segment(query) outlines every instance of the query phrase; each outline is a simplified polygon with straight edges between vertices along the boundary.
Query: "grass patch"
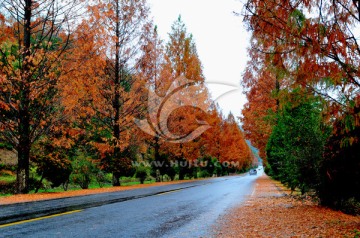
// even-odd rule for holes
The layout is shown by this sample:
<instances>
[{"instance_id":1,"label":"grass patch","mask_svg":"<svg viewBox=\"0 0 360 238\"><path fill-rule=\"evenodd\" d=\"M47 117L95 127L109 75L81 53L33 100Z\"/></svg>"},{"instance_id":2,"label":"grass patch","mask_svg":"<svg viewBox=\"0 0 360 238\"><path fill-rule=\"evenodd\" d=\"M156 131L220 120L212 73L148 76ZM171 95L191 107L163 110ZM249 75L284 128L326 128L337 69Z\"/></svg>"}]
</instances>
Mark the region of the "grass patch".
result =
<instances>
[{"instance_id":1,"label":"grass patch","mask_svg":"<svg viewBox=\"0 0 360 238\"><path fill-rule=\"evenodd\" d=\"M128 179L130 178L126 178L122 180L121 181L121 186L131 186L140 184L140 180L139 182L138 179L132 179L134 178ZM61 187L53 188L43 188L39 189L38 193L51 193L64 192L64 189L60 186ZM93 180L89 186L89 189L108 188L109 188L113 187L111 183L105 183L101 188L98 183L94 181ZM73 184L69 184L68 189L67 191L71 191L82 190L80 186ZM153 179L149 180L147 180L146 179L145 184L150 184L155 183L155 180ZM36 190L32 190L31 192L30 190L30 194L34 194Z\"/></svg>"},{"instance_id":2,"label":"grass patch","mask_svg":"<svg viewBox=\"0 0 360 238\"><path fill-rule=\"evenodd\" d=\"M13 184L16 182L16 175L7 172L1 173L4 171L0 171L0 184L2 184L7 187L8 185ZM55 188L51 188L50 184L52 184L45 179L43 181L43 185L44 187L39 189L37 193L57 193L64 192L64 188L61 186ZM122 177L120 181L121 182L121 186L127 186L140 185L140 180L137 178L132 178ZM105 183L100 186L98 182L93 179L89 186L89 189L108 188L109 188L113 187L110 179ZM71 191L82 190L82 189L78 184L69 183L67 191ZM1 186L0 188L0 197L4 197L13 195L7 190L6 191L1 189ZM149 177L149 178L145 180L144 184L151 184L156 183L155 179L151 177ZM28 193L32 194L35 194L35 190L32 190ZM34 180L38 180L41 179L37 176L36 176L32 178L36 179Z\"/></svg>"},{"instance_id":3,"label":"grass patch","mask_svg":"<svg viewBox=\"0 0 360 238\"><path fill-rule=\"evenodd\" d=\"M64 192L64 189L62 187L59 187L55 188L40 188L38 191L38 193L55 193ZM79 186L71 185L70 184L67 190L67 191L71 191L82 190ZM35 190L32 190L28 193L32 194L35 194Z\"/></svg>"},{"instance_id":4,"label":"grass patch","mask_svg":"<svg viewBox=\"0 0 360 238\"><path fill-rule=\"evenodd\" d=\"M4 174L0 174L0 181L3 182L10 183L16 181L16 176Z\"/></svg>"},{"instance_id":5,"label":"grass patch","mask_svg":"<svg viewBox=\"0 0 360 238\"><path fill-rule=\"evenodd\" d=\"M121 183L121 186L129 186L136 185L140 184L140 181L134 181L130 182L127 182ZM155 180L147 180L149 181L145 181L144 184L150 184L155 183Z\"/></svg>"}]
</instances>

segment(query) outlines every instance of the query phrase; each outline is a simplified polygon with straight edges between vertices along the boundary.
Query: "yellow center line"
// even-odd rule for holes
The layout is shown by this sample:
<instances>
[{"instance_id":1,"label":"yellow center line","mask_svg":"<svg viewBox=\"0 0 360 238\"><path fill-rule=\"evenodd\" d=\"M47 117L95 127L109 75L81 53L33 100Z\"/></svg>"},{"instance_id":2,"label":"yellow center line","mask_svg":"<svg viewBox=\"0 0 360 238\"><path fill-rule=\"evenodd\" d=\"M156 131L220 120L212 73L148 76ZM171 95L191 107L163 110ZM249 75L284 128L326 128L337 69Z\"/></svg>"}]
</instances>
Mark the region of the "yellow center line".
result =
<instances>
[{"instance_id":1,"label":"yellow center line","mask_svg":"<svg viewBox=\"0 0 360 238\"><path fill-rule=\"evenodd\" d=\"M28 223L41 220L57 217L65 215L67 215L80 212L83 210L73 210L75 211L71 211L57 214L46 216L41 217L27 220L16 222L6 224L2 225L0 225L0 228L4 228L7 227L21 224Z\"/></svg>"}]
</instances>

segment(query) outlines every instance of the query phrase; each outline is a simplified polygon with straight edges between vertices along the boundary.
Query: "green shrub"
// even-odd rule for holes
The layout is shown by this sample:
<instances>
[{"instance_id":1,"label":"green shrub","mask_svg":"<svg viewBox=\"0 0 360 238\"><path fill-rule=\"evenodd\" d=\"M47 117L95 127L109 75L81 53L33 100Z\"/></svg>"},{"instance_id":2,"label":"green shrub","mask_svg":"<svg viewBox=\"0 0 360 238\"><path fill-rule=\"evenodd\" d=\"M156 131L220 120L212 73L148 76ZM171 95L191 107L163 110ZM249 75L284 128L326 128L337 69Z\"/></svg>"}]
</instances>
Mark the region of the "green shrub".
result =
<instances>
[{"instance_id":1,"label":"green shrub","mask_svg":"<svg viewBox=\"0 0 360 238\"><path fill-rule=\"evenodd\" d=\"M146 179L148 175L146 169L147 168L142 167L138 167L136 170L136 175L135 173L136 178L140 179L140 183L143 184Z\"/></svg>"},{"instance_id":2,"label":"green shrub","mask_svg":"<svg viewBox=\"0 0 360 238\"><path fill-rule=\"evenodd\" d=\"M323 125L321 119L321 112L319 109L319 103L310 101L306 98L298 98L304 100L294 104L290 102L284 105L282 109L278 111L277 118L277 123L273 130L266 147L267 160L270 166L270 175L274 178L279 180L288 186L293 190L299 188L302 194L316 188L320 182L319 166L322 163L325 144L329 134L329 130L327 126ZM292 96L296 99L298 95L294 92Z\"/></svg>"},{"instance_id":3,"label":"green shrub","mask_svg":"<svg viewBox=\"0 0 360 238\"><path fill-rule=\"evenodd\" d=\"M96 180L100 188L104 187L105 184L111 181L109 179L108 181L106 174L102 171L98 171L96 175Z\"/></svg>"},{"instance_id":4,"label":"green shrub","mask_svg":"<svg viewBox=\"0 0 360 238\"><path fill-rule=\"evenodd\" d=\"M95 167L91 160L91 159L86 158L83 156L79 156L72 162L73 172L70 177L71 182L78 185L83 189L88 189L92 179L93 173Z\"/></svg>"},{"instance_id":5,"label":"green shrub","mask_svg":"<svg viewBox=\"0 0 360 238\"><path fill-rule=\"evenodd\" d=\"M202 170L201 172L200 170L198 177L200 178L204 178L211 177L210 173L206 170Z\"/></svg>"},{"instance_id":6,"label":"green shrub","mask_svg":"<svg viewBox=\"0 0 360 238\"><path fill-rule=\"evenodd\" d=\"M271 168L269 164L267 162L266 165L264 167L264 172L269 176L271 176Z\"/></svg>"},{"instance_id":7,"label":"green shrub","mask_svg":"<svg viewBox=\"0 0 360 238\"><path fill-rule=\"evenodd\" d=\"M0 142L0 149L12 150L13 148L13 146L5 142Z\"/></svg>"},{"instance_id":8,"label":"green shrub","mask_svg":"<svg viewBox=\"0 0 360 238\"><path fill-rule=\"evenodd\" d=\"M52 141L48 139L44 139L35 144L32 149L31 157L31 161L35 164L34 171L38 176L34 177L40 177L39 182L34 183L38 185L38 187L35 186L36 192L37 192L39 188L43 186L43 179L45 179L51 183L51 187L54 188L68 183L70 175L72 171L71 161L69 160L66 149L55 145Z\"/></svg>"}]
</instances>

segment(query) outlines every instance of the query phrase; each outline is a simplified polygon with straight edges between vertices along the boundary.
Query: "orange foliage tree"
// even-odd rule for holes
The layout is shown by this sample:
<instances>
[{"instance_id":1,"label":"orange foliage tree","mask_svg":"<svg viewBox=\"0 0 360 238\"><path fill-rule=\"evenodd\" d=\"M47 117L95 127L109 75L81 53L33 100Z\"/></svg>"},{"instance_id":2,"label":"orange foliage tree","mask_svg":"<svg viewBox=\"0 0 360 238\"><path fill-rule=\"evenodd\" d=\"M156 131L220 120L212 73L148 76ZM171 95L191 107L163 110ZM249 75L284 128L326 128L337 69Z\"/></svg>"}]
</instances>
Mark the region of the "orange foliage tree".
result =
<instances>
[{"instance_id":1,"label":"orange foliage tree","mask_svg":"<svg viewBox=\"0 0 360 238\"><path fill-rule=\"evenodd\" d=\"M220 155L219 162L227 162L232 163L235 169L240 169L249 167L252 163L252 155L249 147L246 142L243 134L241 130L235 120L234 116L230 113L224 123L221 137L220 142Z\"/></svg>"},{"instance_id":2,"label":"orange foliage tree","mask_svg":"<svg viewBox=\"0 0 360 238\"><path fill-rule=\"evenodd\" d=\"M50 132L50 128L55 126L62 118L59 108L58 86L59 78L62 72L61 64L65 52L70 51L70 38L73 22L79 8L79 1L38 1L27 0L22 2L16 1L2 1L0 6L5 15L0 16L0 26L5 30L0 33L0 136L12 144L18 154L17 181L16 189L18 193L27 193L29 189L29 172L30 156L32 145L40 138Z\"/></svg>"},{"instance_id":3,"label":"orange foliage tree","mask_svg":"<svg viewBox=\"0 0 360 238\"><path fill-rule=\"evenodd\" d=\"M76 43L76 53L68 57L75 59L74 64L66 66L75 69L64 78L64 102L67 112L81 120L89 135L93 146L98 150L101 167L113 174L113 185L120 185L119 179L127 169L121 166L130 163L127 154L135 127L132 119L141 115L146 106L146 91L145 86L146 80L138 69L138 65L141 64L140 46L144 44L144 36L146 36L149 23L147 17L149 11L145 1L140 0L136 1L100 1L92 2L88 12L89 18L83 21L82 25L77 28Z\"/></svg>"},{"instance_id":4,"label":"orange foliage tree","mask_svg":"<svg viewBox=\"0 0 360 238\"><path fill-rule=\"evenodd\" d=\"M278 92L280 89L280 83L270 68L266 64L265 57L263 57L256 52L251 52L252 60L248 62L246 70L244 74L242 85L247 89L246 94L248 101L244 106L242 113L242 119L244 132L246 137L250 140L253 145L259 149L259 154L263 159L266 164L266 155L265 153L266 145L271 134L273 123L271 118L277 111L279 104Z\"/></svg>"},{"instance_id":5,"label":"orange foliage tree","mask_svg":"<svg viewBox=\"0 0 360 238\"><path fill-rule=\"evenodd\" d=\"M329 104L325 109L329 115L340 118L342 113L354 111L351 117L351 125L359 126L359 105L360 50L357 38L356 28L360 26L359 11L360 2L356 1L295 1L284 1L280 3L274 0L264 1L255 1L249 0L245 6L245 20L253 34L252 50L272 56L271 64L276 67L291 88L302 87L305 93L314 94L322 97ZM351 129L349 124L346 129Z\"/></svg>"},{"instance_id":6,"label":"orange foliage tree","mask_svg":"<svg viewBox=\"0 0 360 238\"><path fill-rule=\"evenodd\" d=\"M199 124L202 119L204 111L198 109L208 109L209 97L207 90L203 83L204 79L202 71L202 66L198 56L195 43L191 35L187 33L187 30L180 16L173 24L169 35L170 39L166 47L164 71L167 71L170 78L164 85L165 90L170 90L172 94L168 104L165 109L170 117L168 122L163 121L171 134L181 136L186 135L185 139L199 128L205 129L207 126ZM167 149L173 156L175 160L179 162L187 160L192 161L198 158L199 154L198 138L191 138L189 141L183 142L181 140L175 143L169 142L165 144ZM185 172L181 166L180 171L179 178L183 180Z\"/></svg>"}]
</instances>

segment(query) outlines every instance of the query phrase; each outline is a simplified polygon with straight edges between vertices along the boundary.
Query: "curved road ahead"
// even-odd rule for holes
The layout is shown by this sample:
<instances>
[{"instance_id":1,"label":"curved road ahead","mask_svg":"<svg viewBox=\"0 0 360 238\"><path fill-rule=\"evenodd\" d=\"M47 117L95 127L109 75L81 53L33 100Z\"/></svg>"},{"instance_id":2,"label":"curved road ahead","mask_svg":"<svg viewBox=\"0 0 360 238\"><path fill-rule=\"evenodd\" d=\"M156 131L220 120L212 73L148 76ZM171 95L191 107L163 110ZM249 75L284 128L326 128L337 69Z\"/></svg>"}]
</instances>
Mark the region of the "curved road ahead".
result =
<instances>
[{"instance_id":1,"label":"curved road ahead","mask_svg":"<svg viewBox=\"0 0 360 238\"><path fill-rule=\"evenodd\" d=\"M247 174L242 176L232 176L199 181L195 182L196 186L182 189L170 192L164 192L157 195L144 197L75 211L71 213L57 215L41 219L37 219L17 224L10 224L7 226L0 227L0 237L117 237L206 237L211 236L212 227L220 216L225 214L228 210L244 201L248 195L251 195L254 190L254 182L259 175L259 172L257 176L251 176Z\"/></svg>"}]
</instances>

